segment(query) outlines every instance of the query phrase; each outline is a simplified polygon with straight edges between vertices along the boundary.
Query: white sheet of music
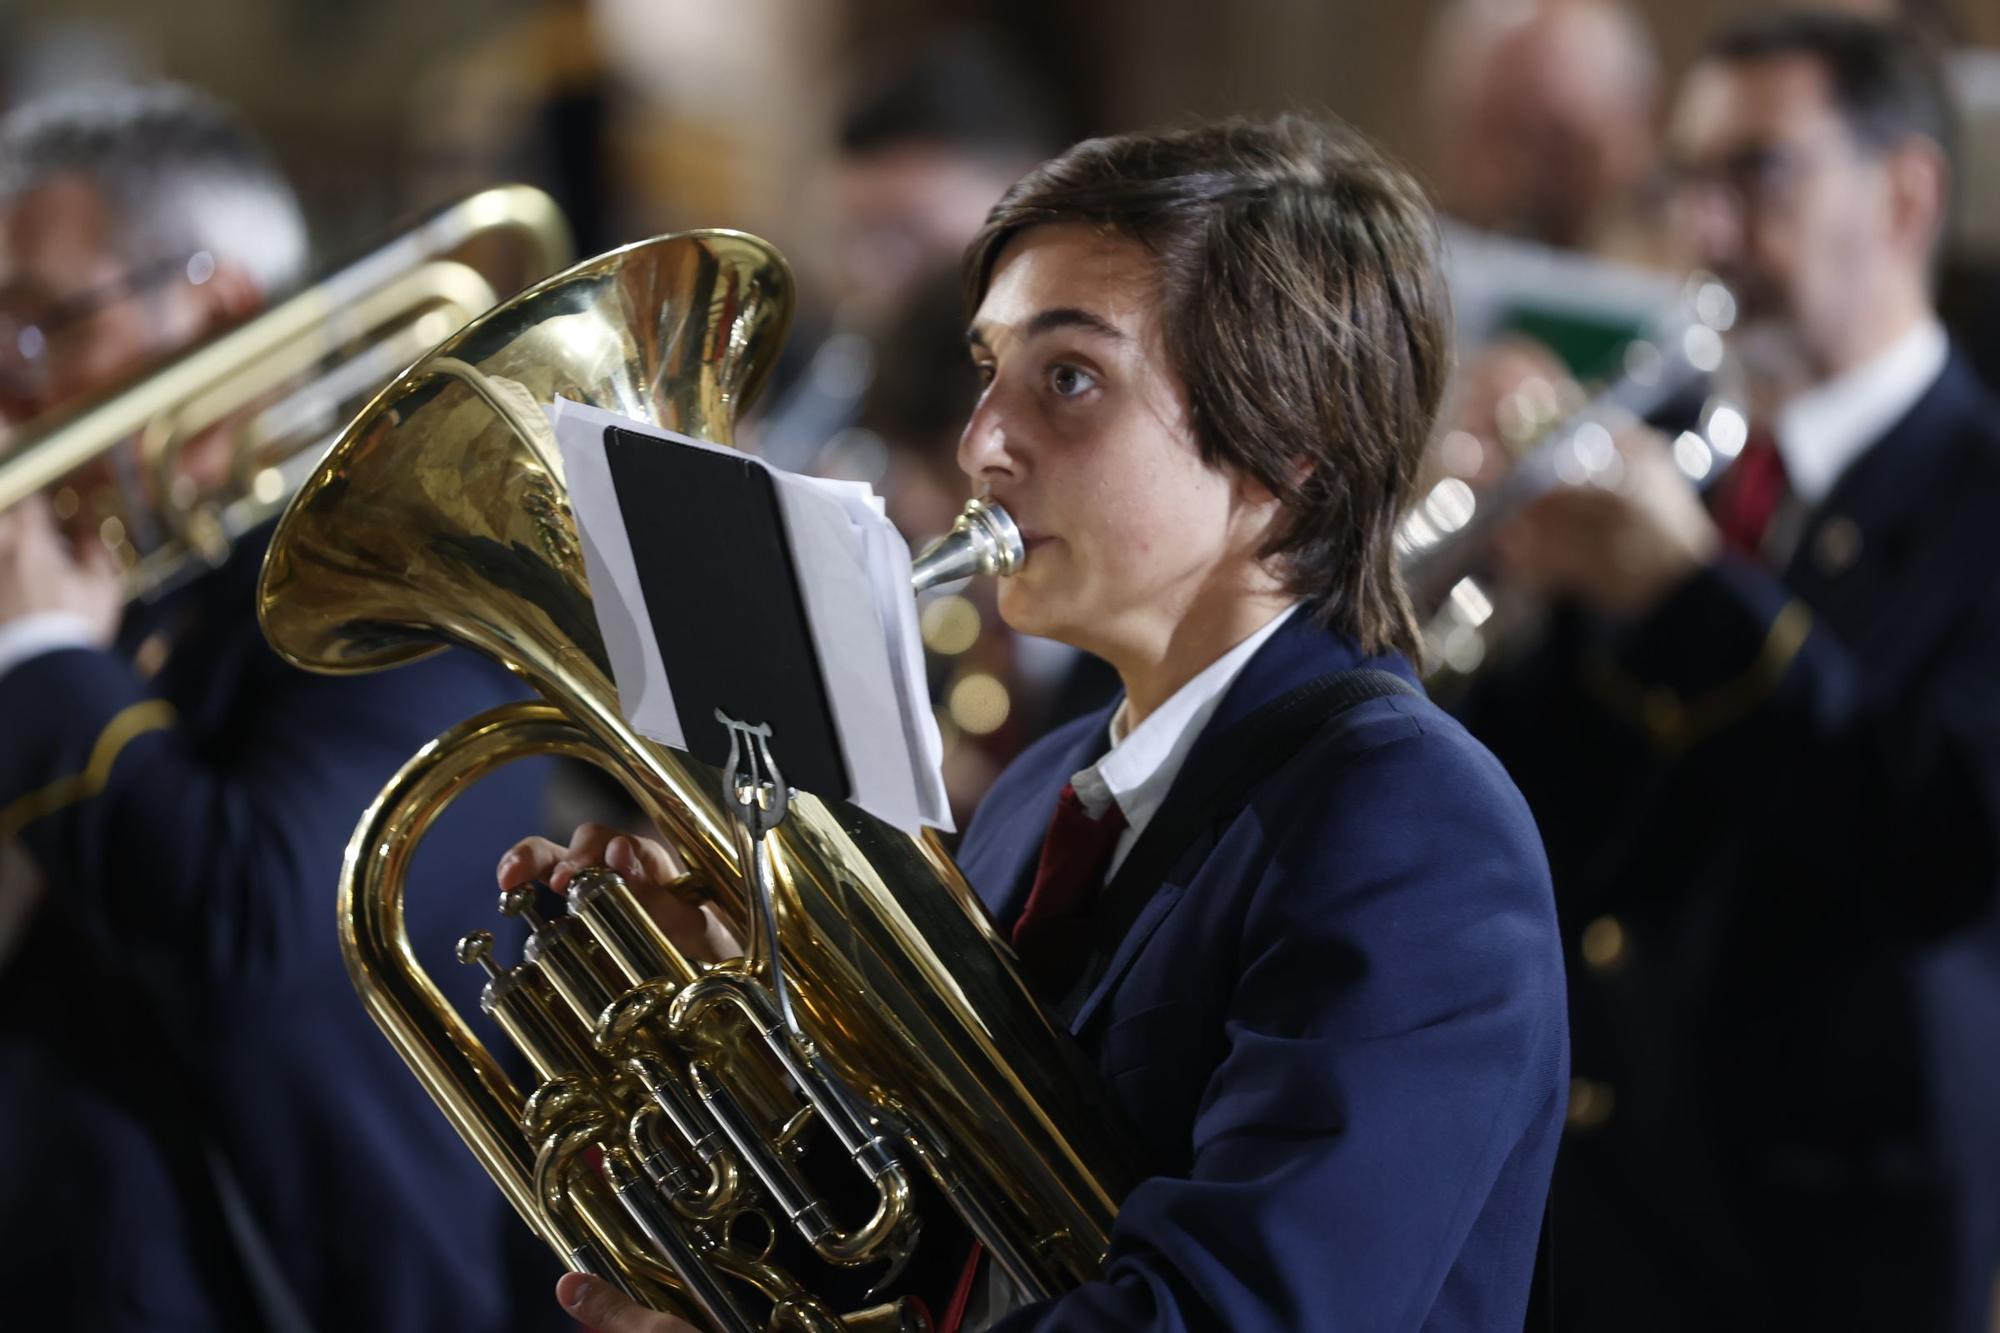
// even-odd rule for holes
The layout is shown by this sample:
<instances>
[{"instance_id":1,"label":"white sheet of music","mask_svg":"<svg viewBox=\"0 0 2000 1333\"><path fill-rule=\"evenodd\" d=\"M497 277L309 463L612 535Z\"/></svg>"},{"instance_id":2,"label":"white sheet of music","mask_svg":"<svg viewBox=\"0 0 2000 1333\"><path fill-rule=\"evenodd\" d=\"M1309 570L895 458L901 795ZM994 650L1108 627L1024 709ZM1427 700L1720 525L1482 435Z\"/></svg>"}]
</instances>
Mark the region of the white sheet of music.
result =
<instances>
[{"instance_id":1,"label":"white sheet of music","mask_svg":"<svg viewBox=\"0 0 2000 1333\"><path fill-rule=\"evenodd\" d=\"M607 425L635 425L614 414L559 399L548 411L562 453L565 481L592 592L593 607L618 689L620 707L628 723L647 737L684 750L685 738L647 609L602 443L602 429ZM596 441L596 447L569 447L564 440ZM564 420L585 425L583 432L565 431Z\"/></svg>"},{"instance_id":2,"label":"white sheet of music","mask_svg":"<svg viewBox=\"0 0 2000 1333\"><path fill-rule=\"evenodd\" d=\"M773 477L810 630L849 778L852 803L904 831L953 827L942 775L942 740L928 699L908 548L869 486L788 473L757 460ZM595 408L560 400L550 409L597 617L627 720L646 737L686 749L675 699L654 634L604 448L604 429L615 426L697 449L744 454ZM783 767L783 737L772 738L778 762Z\"/></svg>"}]
</instances>

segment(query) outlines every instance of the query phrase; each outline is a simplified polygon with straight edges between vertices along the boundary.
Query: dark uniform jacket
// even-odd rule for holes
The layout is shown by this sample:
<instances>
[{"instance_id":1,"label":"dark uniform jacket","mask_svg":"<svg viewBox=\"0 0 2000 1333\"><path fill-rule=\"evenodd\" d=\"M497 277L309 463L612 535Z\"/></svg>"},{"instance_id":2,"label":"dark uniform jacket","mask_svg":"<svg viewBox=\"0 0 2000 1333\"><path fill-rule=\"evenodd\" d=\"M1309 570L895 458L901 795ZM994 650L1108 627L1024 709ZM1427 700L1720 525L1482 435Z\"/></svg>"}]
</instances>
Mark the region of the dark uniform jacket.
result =
<instances>
[{"instance_id":1,"label":"dark uniform jacket","mask_svg":"<svg viewBox=\"0 0 2000 1333\"><path fill-rule=\"evenodd\" d=\"M1806 524L1782 574L1733 557L1698 575L1641 623L1614 626L1568 611L1537 654L1482 683L1463 715L1521 783L1547 839L1570 957L1576 1083L1556 1193L1556 1314L1574 1329L1981 1329L2000 1241L2000 950L1994 915L2000 839L2000 409L1956 359L1904 418L1860 457Z\"/></svg>"},{"instance_id":2,"label":"dark uniform jacket","mask_svg":"<svg viewBox=\"0 0 2000 1333\"><path fill-rule=\"evenodd\" d=\"M1333 718L1291 757L1202 824L1073 1010L1072 1025L1158 1169L1124 1200L1101 1279L1004 1320L1006 1333L1139 1331L1519 1330L1561 1117L1566 1049L1560 954L1547 871L1526 807L1492 757L1432 703L1415 694L1373 699ZM1004 928L1020 913L1060 788L1104 752L1109 707L1052 733L1017 759L988 794L967 832L958 862ZM1265 642L1226 693L1175 782L1198 781L1225 738L1259 708L1311 680L1362 665L1411 676L1401 657L1362 659L1352 642L1296 615Z\"/></svg>"},{"instance_id":3,"label":"dark uniform jacket","mask_svg":"<svg viewBox=\"0 0 2000 1333\"><path fill-rule=\"evenodd\" d=\"M557 1323L547 1289L555 1271L366 1015L345 974L336 939L335 891L343 848L367 801L419 745L453 722L514 695L501 671L457 652L384 674L332 679L286 668L261 640L252 607L261 538L154 611L129 617L128 638L172 635L165 666L148 682L122 653L70 650L44 654L0 677L0 818L41 870L47 893L15 955L0 966L0 1324L25 1330L207 1330L266 1327L289 1307L320 1333L503 1329ZM450 957L457 934L493 922L497 853L536 826L539 780L526 770L506 774L469 798L427 843L409 899L409 929L419 955L476 1022L477 978Z\"/></svg>"}]
</instances>

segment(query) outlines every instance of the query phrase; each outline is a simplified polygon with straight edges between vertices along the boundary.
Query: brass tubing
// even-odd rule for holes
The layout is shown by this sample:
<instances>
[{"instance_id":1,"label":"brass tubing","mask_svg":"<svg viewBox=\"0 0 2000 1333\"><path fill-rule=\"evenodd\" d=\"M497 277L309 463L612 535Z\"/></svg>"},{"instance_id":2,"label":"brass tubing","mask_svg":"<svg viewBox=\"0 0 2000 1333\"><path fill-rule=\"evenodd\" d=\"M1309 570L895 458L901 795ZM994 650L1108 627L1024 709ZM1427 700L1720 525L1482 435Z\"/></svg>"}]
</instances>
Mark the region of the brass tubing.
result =
<instances>
[{"instance_id":1,"label":"brass tubing","mask_svg":"<svg viewBox=\"0 0 2000 1333\"><path fill-rule=\"evenodd\" d=\"M350 309L371 290L426 256L442 254L467 240L474 232L496 226L520 232L537 246L546 273L568 262L571 249L568 229L552 199L529 186L505 186L483 191L443 211L426 224L315 285L284 300L249 321L177 357L133 382L88 402L17 440L0 469L0 511L49 487L95 458L109 444L138 434L151 421L174 410L194 389L223 381L269 349L299 338L319 336L332 343L361 331L348 321Z\"/></svg>"},{"instance_id":2,"label":"brass tubing","mask_svg":"<svg viewBox=\"0 0 2000 1333\"><path fill-rule=\"evenodd\" d=\"M684 1198L677 1198L675 1203L697 1219L719 1218L740 1196L740 1175L736 1158L728 1151L722 1131L683 1084L682 1076L654 1057L644 1055L627 1058L625 1068L644 1086L653 1100L649 1107L672 1122L687 1148L706 1174L698 1184L690 1172Z\"/></svg>"},{"instance_id":3,"label":"brass tubing","mask_svg":"<svg viewBox=\"0 0 2000 1333\"><path fill-rule=\"evenodd\" d=\"M814 1053L800 1051L769 993L755 979L717 969L681 991L672 1009L677 1030L696 1023L716 1004L731 1004L741 1011L877 1191L876 1210L862 1226L850 1232L833 1227L820 1200L803 1196L786 1209L817 1253L829 1262L849 1266L870 1261L902 1232L909 1218L911 1198L908 1177L883 1137L864 1122L868 1112ZM702 1094L730 1136L775 1194L781 1188L810 1197L810 1189L791 1169L764 1150L753 1154L739 1139L739 1132L725 1116L742 1114L732 1103ZM697 1065L696 1090L702 1089Z\"/></svg>"},{"instance_id":4,"label":"brass tubing","mask_svg":"<svg viewBox=\"0 0 2000 1333\"><path fill-rule=\"evenodd\" d=\"M527 754L577 753L591 747L557 709L541 704L515 704L462 723L412 758L370 806L346 849L339 896L339 930L348 973L369 1012L517 1212L567 1262L578 1239L564 1229L552 1228L536 1198L534 1155L520 1128L526 1108L522 1094L416 961L404 925L405 876L419 840L462 787Z\"/></svg>"},{"instance_id":5,"label":"brass tubing","mask_svg":"<svg viewBox=\"0 0 2000 1333\"><path fill-rule=\"evenodd\" d=\"M826 1204L800 1172L765 1142L729 1088L701 1061L690 1069L695 1091L738 1153L747 1162L775 1204L820 1257L831 1263L851 1267L885 1259L893 1265L905 1257L898 1246L905 1237L911 1199L907 1178L898 1166L871 1177L877 1193L877 1208L865 1224L851 1233L835 1226Z\"/></svg>"},{"instance_id":6,"label":"brass tubing","mask_svg":"<svg viewBox=\"0 0 2000 1333\"><path fill-rule=\"evenodd\" d=\"M681 1279L687 1298L699 1307L722 1333L755 1333L756 1326L704 1261L714 1252L711 1246L706 1254L682 1232L679 1220L660 1207L659 1198L652 1184L630 1166L621 1150L607 1150L604 1155L604 1170L620 1202L635 1225L651 1243L655 1252Z\"/></svg>"},{"instance_id":7,"label":"brass tubing","mask_svg":"<svg viewBox=\"0 0 2000 1333\"><path fill-rule=\"evenodd\" d=\"M630 986L665 977L681 982L694 980L699 971L670 944L618 874L601 868L582 871L572 880L568 891L570 912L588 925L594 938L624 973Z\"/></svg>"},{"instance_id":8,"label":"brass tubing","mask_svg":"<svg viewBox=\"0 0 2000 1333\"><path fill-rule=\"evenodd\" d=\"M917 1303L906 1298L899 1299L842 1316L841 1324L848 1333L930 1333L932 1326Z\"/></svg>"},{"instance_id":9,"label":"brass tubing","mask_svg":"<svg viewBox=\"0 0 2000 1333\"><path fill-rule=\"evenodd\" d=\"M633 1156L650 1179L662 1189L672 1194L683 1196L697 1192L696 1176L679 1153L670 1148L659 1127L666 1115L656 1103L648 1102L638 1107L627 1122L626 1137Z\"/></svg>"},{"instance_id":10,"label":"brass tubing","mask_svg":"<svg viewBox=\"0 0 2000 1333\"><path fill-rule=\"evenodd\" d=\"M154 493L171 501L177 464L186 445L203 430L311 371L345 341L365 335L374 338L392 324L413 325L435 311L449 332L497 302L499 295L483 275L465 264L439 258L401 274L361 294L338 312L336 320L312 325L293 337L261 349L252 363L243 365L148 421L141 432L141 459L151 470ZM164 506L168 522L184 538L191 507L169 503ZM268 506L273 516L283 508L282 500ZM368 392L374 384L361 386L358 392Z\"/></svg>"},{"instance_id":11,"label":"brass tubing","mask_svg":"<svg viewBox=\"0 0 2000 1333\"><path fill-rule=\"evenodd\" d=\"M625 985L601 950L590 937L583 923L573 918L566 918L538 926L527 940L523 958L536 965L585 1030L594 1030L601 1014Z\"/></svg>"},{"instance_id":12,"label":"brass tubing","mask_svg":"<svg viewBox=\"0 0 2000 1333\"><path fill-rule=\"evenodd\" d=\"M549 1226L579 1237L561 1257L578 1271L608 1278L630 1297L651 1308L674 1313L684 1312L677 1275L646 1260L644 1248L635 1243L627 1217L602 1177L587 1164L586 1153L597 1145L605 1120L585 1117L549 1133L537 1154L533 1181Z\"/></svg>"},{"instance_id":13,"label":"brass tubing","mask_svg":"<svg viewBox=\"0 0 2000 1333\"><path fill-rule=\"evenodd\" d=\"M523 964L489 981L482 997L482 1007L526 1056L544 1081L568 1075L589 1075L596 1062L584 1036L557 1003L544 978L537 975L532 964Z\"/></svg>"}]
</instances>

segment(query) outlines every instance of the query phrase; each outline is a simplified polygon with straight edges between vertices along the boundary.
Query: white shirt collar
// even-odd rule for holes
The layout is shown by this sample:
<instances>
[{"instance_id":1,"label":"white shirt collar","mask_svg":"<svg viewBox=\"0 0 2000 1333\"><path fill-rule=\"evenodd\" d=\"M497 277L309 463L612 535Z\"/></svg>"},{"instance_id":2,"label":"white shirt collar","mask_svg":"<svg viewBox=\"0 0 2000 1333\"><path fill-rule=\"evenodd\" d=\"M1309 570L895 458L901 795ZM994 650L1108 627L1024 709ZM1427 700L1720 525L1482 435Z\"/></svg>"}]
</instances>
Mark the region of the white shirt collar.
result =
<instances>
[{"instance_id":1,"label":"white shirt collar","mask_svg":"<svg viewBox=\"0 0 2000 1333\"><path fill-rule=\"evenodd\" d=\"M0 676L44 653L70 648L97 646L97 633L91 622L81 615L63 610L31 613L0 624Z\"/></svg>"},{"instance_id":2,"label":"white shirt collar","mask_svg":"<svg viewBox=\"0 0 2000 1333\"><path fill-rule=\"evenodd\" d=\"M1095 764L1074 775L1071 781L1087 814L1100 818L1115 800L1128 824L1114 854L1110 871L1115 871L1169 791L1187 754L1234 681L1256 652L1299 609L1296 601L1187 682L1138 725L1126 728L1126 708L1122 702L1110 721L1111 750Z\"/></svg>"},{"instance_id":3,"label":"white shirt collar","mask_svg":"<svg viewBox=\"0 0 2000 1333\"><path fill-rule=\"evenodd\" d=\"M1912 408L1943 371L1949 350L1947 335L1935 317L1928 317L1867 363L1797 395L1779 409L1774 425L1775 438L1793 495L1808 509L1820 505L1849 466Z\"/></svg>"}]
</instances>

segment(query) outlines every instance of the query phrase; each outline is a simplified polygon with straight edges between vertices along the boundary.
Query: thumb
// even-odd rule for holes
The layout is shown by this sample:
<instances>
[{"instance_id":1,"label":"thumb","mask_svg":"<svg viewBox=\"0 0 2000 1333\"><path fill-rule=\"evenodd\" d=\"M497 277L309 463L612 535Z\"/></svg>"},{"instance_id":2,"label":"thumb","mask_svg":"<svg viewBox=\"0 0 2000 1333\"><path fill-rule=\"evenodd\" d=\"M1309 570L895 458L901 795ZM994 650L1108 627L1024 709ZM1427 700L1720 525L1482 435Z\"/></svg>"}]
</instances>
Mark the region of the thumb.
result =
<instances>
[{"instance_id":1,"label":"thumb","mask_svg":"<svg viewBox=\"0 0 2000 1333\"><path fill-rule=\"evenodd\" d=\"M610 1282L570 1272L560 1279L556 1288L557 1299L570 1316L600 1333L696 1333L693 1326L675 1317L647 1309L626 1298Z\"/></svg>"}]
</instances>

